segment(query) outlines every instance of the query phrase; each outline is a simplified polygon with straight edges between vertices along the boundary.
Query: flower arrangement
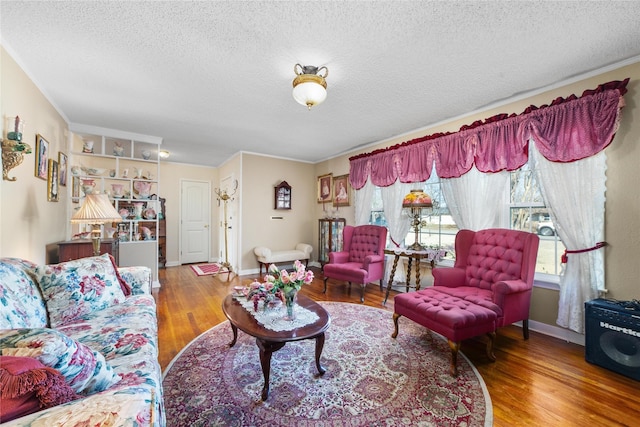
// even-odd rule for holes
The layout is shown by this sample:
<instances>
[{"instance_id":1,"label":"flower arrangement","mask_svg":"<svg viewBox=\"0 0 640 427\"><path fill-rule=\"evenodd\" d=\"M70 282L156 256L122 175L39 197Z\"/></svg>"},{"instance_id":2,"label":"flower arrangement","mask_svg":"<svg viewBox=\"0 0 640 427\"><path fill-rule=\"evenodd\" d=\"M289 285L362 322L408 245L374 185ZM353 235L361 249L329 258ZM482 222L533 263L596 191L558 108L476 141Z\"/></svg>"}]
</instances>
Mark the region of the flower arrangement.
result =
<instances>
[{"instance_id":1,"label":"flower arrangement","mask_svg":"<svg viewBox=\"0 0 640 427\"><path fill-rule=\"evenodd\" d=\"M265 278L265 282L254 281L250 286L247 295L247 300L253 300L254 310L258 309L259 302L263 301L265 307L278 299L285 303L293 294L301 289L302 285L312 283L314 276L313 272L305 269L304 265L297 259L294 263L294 271L279 270L275 264L270 265Z\"/></svg>"}]
</instances>

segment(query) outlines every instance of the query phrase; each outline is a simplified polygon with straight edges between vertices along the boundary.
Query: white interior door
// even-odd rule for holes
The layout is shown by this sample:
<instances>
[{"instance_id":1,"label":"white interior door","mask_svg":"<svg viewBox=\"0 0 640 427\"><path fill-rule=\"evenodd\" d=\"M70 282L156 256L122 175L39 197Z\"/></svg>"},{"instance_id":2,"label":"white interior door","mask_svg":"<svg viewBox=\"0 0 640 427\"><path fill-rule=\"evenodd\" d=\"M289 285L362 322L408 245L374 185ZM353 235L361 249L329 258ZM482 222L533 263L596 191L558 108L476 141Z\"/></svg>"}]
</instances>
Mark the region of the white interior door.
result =
<instances>
[{"instance_id":1,"label":"white interior door","mask_svg":"<svg viewBox=\"0 0 640 427\"><path fill-rule=\"evenodd\" d=\"M238 231L236 214L237 210L237 193L233 194L237 185L235 179L231 176L221 180L220 189L227 192L227 194L234 195L226 202L226 237L225 234L225 203L221 202L220 205L220 260L226 261L232 266L233 270L237 272L237 247Z\"/></svg>"},{"instance_id":2,"label":"white interior door","mask_svg":"<svg viewBox=\"0 0 640 427\"><path fill-rule=\"evenodd\" d=\"M209 182L182 180L181 185L181 246L180 250L181 254L180 259L182 264L202 262L208 262L210 259L210 226L211 212L210 197L211 191Z\"/></svg>"}]
</instances>

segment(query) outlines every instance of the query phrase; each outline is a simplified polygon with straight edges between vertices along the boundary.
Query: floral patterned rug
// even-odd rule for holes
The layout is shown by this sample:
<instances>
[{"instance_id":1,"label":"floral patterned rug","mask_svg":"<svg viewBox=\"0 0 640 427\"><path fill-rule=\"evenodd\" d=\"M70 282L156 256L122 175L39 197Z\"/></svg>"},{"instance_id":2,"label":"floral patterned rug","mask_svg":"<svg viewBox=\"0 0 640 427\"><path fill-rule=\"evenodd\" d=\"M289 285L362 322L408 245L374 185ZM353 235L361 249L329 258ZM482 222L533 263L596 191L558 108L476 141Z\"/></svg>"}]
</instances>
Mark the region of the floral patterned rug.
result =
<instances>
[{"instance_id":1,"label":"floral patterned rug","mask_svg":"<svg viewBox=\"0 0 640 427\"><path fill-rule=\"evenodd\" d=\"M261 396L263 377L255 339L239 331L236 346L229 348L232 334L229 322L224 322L199 336L180 352L166 369L163 381L167 426L409 426L491 426L493 421L492 404L483 380L465 356L459 352L459 374L456 379L449 375L450 351L446 340L405 318L400 318L398 339L391 338L393 327L392 312L357 304L330 302L320 302L332 316L320 362L328 371L322 376L317 375L314 356L315 340L308 340L289 343L272 355L269 399L263 402Z\"/></svg>"}]
</instances>

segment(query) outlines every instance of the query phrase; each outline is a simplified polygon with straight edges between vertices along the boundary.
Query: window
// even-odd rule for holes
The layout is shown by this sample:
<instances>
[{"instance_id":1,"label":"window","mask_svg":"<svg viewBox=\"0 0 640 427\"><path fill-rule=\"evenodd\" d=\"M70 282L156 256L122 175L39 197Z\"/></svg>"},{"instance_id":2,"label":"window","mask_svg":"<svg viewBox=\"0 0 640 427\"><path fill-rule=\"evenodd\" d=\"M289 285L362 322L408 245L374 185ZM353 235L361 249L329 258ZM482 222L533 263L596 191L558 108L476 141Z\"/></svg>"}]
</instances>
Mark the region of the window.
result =
<instances>
[{"instance_id":1,"label":"window","mask_svg":"<svg viewBox=\"0 0 640 427\"><path fill-rule=\"evenodd\" d=\"M555 228L548 209L544 204L539 185L528 162L521 169L511 172L509 206L509 224L504 224L504 227L536 233L540 238L540 243L535 272L545 275L558 276L560 271L560 259L565 247L557 235ZM423 186L423 190L433 198L433 208L424 210L422 218L422 225L418 234L419 243L425 246L437 247L447 250L447 255L444 259L455 259L454 247L455 237L458 230L444 199L440 179L436 174L432 173L429 179ZM387 222L384 214L380 188L375 188L372 200L372 209L370 219L371 224L387 226ZM415 242L415 232L412 226L402 243L406 248Z\"/></svg>"},{"instance_id":2,"label":"window","mask_svg":"<svg viewBox=\"0 0 640 427\"><path fill-rule=\"evenodd\" d=\"M536 266L536 272L551 275L559 275L560 269L560 257L565 248L557 234L549 212L544 204L538 183L535 177L535 174L528 163L518 170L511 172L510 189L510 204L509 208L510 228L536 233L540 238L540 242Z\"/></svg>"},{"instance_id":3,"label":"window","mask_svg":"<svg viewBox=\"0 0 640 427\"><path fill-rule=\"evenodd\" d=\"M454 243L458 228L453 220L447 207L443 195L439 177L433 172L429 179L424 185L422 189L432 198L433 203L433 207L429 209L424 209L422 215L422 224L419 230L418 237L419 243L424 246L444 249L448 252L444 259L454 259ZM380 187L375 187L372 199L372 207L369 224L388 226L383 209L383 205ZM397 242L406 247L412 245L415 241L415 229L411 227L403 242Z\"/></svg>"}]
</instances>

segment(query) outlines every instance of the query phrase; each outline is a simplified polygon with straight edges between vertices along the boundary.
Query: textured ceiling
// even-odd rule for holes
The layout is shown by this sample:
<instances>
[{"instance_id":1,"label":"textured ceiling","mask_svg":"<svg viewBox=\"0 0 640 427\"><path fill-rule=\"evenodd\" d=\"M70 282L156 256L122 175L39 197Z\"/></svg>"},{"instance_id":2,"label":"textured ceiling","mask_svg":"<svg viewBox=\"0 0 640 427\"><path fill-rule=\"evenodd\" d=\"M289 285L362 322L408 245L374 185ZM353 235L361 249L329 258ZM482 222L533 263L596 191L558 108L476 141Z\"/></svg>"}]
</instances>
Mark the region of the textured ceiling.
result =
<instances>
[{"instance_id":1,"label":"textured ceiling","mask_svg":"<svg viewBox=\"0 0 640 427\"><path fill-rule=\"evenodd\" d=\"M171 152L171 161L218 166L239 150L314 162L479 109L622 61L640 62L640 2L537 2L492 1L486 2L366 2L302 1L132 2L35 2L0 1L0 29L3 45L57 108L71 122L163 137L163 147ZM327 101L309 111L290 96L295 63L329 67Z\"/></svg>"}]
</instances>

